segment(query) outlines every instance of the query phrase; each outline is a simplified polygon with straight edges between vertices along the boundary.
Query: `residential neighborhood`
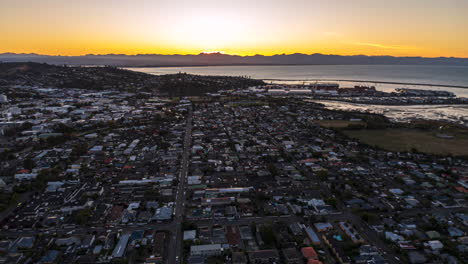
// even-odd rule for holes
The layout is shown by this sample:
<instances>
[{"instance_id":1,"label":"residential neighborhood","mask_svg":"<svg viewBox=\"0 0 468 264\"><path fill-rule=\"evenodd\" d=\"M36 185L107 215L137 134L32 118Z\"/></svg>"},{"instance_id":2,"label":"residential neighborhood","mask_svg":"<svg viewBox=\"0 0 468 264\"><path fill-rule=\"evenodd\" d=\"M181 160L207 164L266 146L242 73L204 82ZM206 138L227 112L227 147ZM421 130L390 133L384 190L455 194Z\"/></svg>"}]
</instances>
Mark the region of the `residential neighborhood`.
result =
<instances>
[{"instance_id":1,"label":"residential neighborhood","mask_svg":"<svg viewBox=\"0 0 468 264\"><path fill-rule=\"evenodd\" d=\"M0 263L186 263L190 264L217 263L276 263L297 264L360 263L466 263L468 248L468 161L462 157L433 155L415 151L395 152L369 145L349 137L338 129L325 125L329 122L346 122L350 125L374 125L382 120L378 115L329 110L311 100L282 96L260 96L239 90L227 90L196 97L171 97L151 93L22 87L14 90L5 90L1 97L0 179L1 199Z\"/></svg>"}]
</instances>

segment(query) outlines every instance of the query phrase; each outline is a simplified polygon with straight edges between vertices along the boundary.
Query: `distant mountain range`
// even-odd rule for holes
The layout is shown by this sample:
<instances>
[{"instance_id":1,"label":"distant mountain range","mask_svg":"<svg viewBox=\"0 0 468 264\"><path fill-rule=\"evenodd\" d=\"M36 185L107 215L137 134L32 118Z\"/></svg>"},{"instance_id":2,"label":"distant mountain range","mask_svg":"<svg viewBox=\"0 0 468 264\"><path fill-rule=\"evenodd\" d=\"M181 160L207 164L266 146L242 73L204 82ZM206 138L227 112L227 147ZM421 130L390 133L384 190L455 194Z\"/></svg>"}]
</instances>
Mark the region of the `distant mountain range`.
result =
<instances>
[{"instance_id":1,"label":"distant mountain range","mask_svg":"<svg viewBox=\"0 0 468 264\"><path fill-rule=\"evenodd\" d=\"M148 54L128 55L120 54L69 56L56 56L33 54L4 53L0 55L0 62L33 62L53 64L82 65L99 65L122 66L144 67L155 66L204 66L227 65L354 65L361 64L374 65L378 64L397 65L468 65L468 58L440 57L436 58L414 57L370 56L361 55L349 56L314 54L309 55L301 53L266 56L262 55L246 56L231 55L219 53L203 53L196 55L170 55Z\"/></svg>"}]
</instances>

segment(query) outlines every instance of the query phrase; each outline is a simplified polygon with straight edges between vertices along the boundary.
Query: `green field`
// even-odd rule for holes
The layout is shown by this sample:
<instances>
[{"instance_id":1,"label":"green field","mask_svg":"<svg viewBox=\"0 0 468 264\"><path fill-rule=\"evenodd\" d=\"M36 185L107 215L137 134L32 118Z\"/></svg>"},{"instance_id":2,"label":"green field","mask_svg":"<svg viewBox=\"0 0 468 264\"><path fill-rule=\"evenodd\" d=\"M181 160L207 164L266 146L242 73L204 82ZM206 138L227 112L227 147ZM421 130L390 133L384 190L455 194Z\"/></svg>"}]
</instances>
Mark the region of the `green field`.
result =
<instances>
[{"instance_id":1,"label":"green field","mask_svg":"<svg viewBox=\"0 0 468 264\"><path fill-rule=\"evenodd\" d=\"M436 131L413 129L406 129L394 128L392 129L360 130L347 130L343 132L350 137L372 146L377 146L384 149L392 151L410 151L413 149L426 153L445 155L450 154L457 156L468 155L468 133L465 131L461 131L449 134L455 137L451 139L445 139L438 137Z\"/></svg>"}]
</instances>

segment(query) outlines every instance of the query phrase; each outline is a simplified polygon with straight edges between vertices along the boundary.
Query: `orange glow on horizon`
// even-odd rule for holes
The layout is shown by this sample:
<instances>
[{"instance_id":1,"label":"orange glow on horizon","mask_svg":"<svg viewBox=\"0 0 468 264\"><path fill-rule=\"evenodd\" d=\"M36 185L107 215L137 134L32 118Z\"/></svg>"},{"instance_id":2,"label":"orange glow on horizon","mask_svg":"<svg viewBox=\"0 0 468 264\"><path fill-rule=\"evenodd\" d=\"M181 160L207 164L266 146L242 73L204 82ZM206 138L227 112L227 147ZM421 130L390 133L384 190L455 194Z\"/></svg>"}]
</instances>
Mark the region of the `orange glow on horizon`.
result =
<instances>
[{"instance_id":1,"label":"orange glow on horizon","mask_svg":"<svg viewBox=\"0 0 468 264\"><path fill-rule=\"evenodd\" d=\"M468 20L465 14L468 10L468 0L411 0L378 1L374 0L287 0L257 0L254 5L251 0L141 0L137 1L125 0L83 0L79 1L63 0L22 0L4 1L0 4L0 36L4 36L0 45L0 52L27 53L74 56L90 54L179 54L184 55L216 52L241 56L304 53L302 54L376 55L438 57L468 57Z\"/></svg>"},{"instance_id":2,"label":"orange glow on horizon","mask_svg":"<svg viewBox=\"0 0 468 264\"><path fill-rule=\"evenodd\" d=\"M74 56L97 55L109 55L113 54L118 55L126 55L130 56L141 55L188 55L211 54L219 53L223 55L239 56L243 57L259 55L265 56L300 54L310 55L317 54L329 55L350 56L384 56L407 57L423 57L430 58L447 57L468 58L468 54L462 53L458 54L444 55L437 53L430 52L426 53L421 52L417 53L374 52L353 52L348 50L338 51L325 51L321 52L318 50L311 52L306 51L302 52L295 50L288 52L277 52L273 51L269 52L247 52L245 53L237 51L233 52L223 52L199 50L192 51L190 50L177 52L172 50L157 52L153 52L146 49L134 48L136 49L121 49L117 50L97 49L94 51L83 52L79 51L74 52L73 50L66 52L61 52L53 49L50 53L46 50L38 50L36 51L31 49L15 50L4 50L0 49L0 53L33 54L55 56Z\"/></svg>"}]
</instances>

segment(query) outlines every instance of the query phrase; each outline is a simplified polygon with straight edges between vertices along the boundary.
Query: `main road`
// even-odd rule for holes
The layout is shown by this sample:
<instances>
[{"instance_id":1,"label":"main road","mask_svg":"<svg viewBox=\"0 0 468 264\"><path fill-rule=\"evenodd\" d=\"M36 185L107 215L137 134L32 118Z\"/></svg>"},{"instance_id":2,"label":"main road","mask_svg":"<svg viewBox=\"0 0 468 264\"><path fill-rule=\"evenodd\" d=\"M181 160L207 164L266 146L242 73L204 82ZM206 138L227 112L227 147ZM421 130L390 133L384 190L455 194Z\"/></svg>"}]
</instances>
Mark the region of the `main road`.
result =
<instances>
[{"instance_id":1,"label":"main road","mask_svg":"<svg viewBox=\"0 0 468 264\"><path fill-rule=\"evenodd\" d=\"M168 252L168 263L183 263L182 258L183 258L182 241L182 226L185 204L185 196L186 192L185 188L185 184L187 180L189 162L191 145L192 127L192 119L193 113L192 106L189 106L189 110L186 125L183 154L182 155L181 166L179 176L179 181L176 193L175 205L174 210L174 223L175 225L173 233L172 232Z\"/></svg>"}]
</instances>

